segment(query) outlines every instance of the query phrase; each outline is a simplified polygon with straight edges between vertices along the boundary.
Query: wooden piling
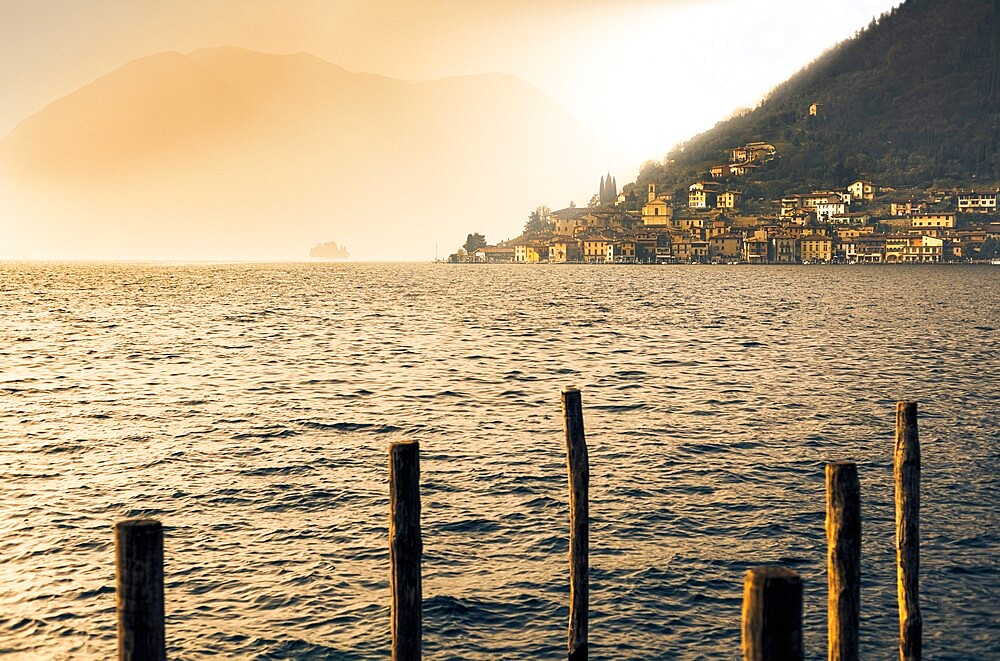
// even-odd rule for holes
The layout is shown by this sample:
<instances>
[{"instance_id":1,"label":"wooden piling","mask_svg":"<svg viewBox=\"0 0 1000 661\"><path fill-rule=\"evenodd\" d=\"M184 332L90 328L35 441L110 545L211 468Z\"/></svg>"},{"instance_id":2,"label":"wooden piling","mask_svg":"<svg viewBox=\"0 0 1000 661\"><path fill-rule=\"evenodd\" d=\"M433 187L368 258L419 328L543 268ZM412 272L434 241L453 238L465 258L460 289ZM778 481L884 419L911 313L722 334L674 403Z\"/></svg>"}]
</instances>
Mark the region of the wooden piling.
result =
<instances>
[{"instance_id":1,"label":"wooden piling","mask_svg":"<svg viewBox=\"0 0 1000 661\"><path fill-rule=\"evenodd\" d=\"M567 455L570 512L570 536L569 553L570 575L570 607L568 631L568 661L586 661L588 657L589 579L589 462L584 430L580 389L571 386L563 389L562 398Z\"/></svg>"},{"instance_id":2,"label":"wooden piling","mask_svg":"<svg viewBox=\"0 0 1000 661\"><path fill-rule=\"evenodd\" d=\"M859 655L861 537L860 488L856 463L837 462L826 465L826 484L827 506L825 523L827 539L828 609L828 661L858 661Z\"/></svg>"},{"instance_id":3,"label":"wooden piling","mask_svg":"<svg viewBox=\"0 0 1000 661\"><path fill-rule=\"evenodd\" d=\"M115 523L117 644L118 661L162 661L166 660L164 618L163 532L160 521L149 519L134 519Z\"/></svg>"},{"instance_id":4,"label":"wooden piling","mask_svg":"<svg viewBox=\"0 0 1000 661\"><path fill-rule=\"evenodd\" d=\"M900 629L899 655L902 661L920 661L922 650L922 618L919 605L919 558L920 456L917 417L917 402L897 402L896 428L894 454L897 583Z\"/></svg>"},{"instance_id":5,"label":"wooden piling","mask_svg":"<svg viewBox=\"0 0 1000 661\"><path fill-rule=\"evenodd\" d=\"M802 580L796 572L782 567L767 566L749 569L745 576L742 617L742 644L744 661L801 661L803 657L802 626Z\"/></svg>"},{"instance_id":6,"label":"wooden piling","mask_svg":"<svg viewBox=\"0 0 1000 661\"><path fill-rule=\"evenodd\" d=\"M390 501L389 530L389 543L390 557L392 661L419 661L422 653L422 591L421 574L422 544L420 524L419 461L419 444L415 440L390 443L389 452Z\"/></svg>"}]
</instances>

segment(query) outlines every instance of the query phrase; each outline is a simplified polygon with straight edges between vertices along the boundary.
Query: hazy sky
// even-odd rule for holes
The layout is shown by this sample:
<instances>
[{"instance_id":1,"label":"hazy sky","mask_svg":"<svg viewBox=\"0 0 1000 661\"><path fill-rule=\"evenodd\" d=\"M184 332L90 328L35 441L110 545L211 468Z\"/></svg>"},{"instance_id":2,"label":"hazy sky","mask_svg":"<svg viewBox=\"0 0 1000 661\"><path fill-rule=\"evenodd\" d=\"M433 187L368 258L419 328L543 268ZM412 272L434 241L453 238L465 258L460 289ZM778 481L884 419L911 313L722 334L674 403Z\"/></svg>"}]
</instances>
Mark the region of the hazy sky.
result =
<instances>
[{"instance_id":1,"label":"hazy sky","mask_svg":"<svg viewBox=\"0 0 1000 661\"><path fill-rule=\"evenodd\" d=\"M739 107L754 105L765 92L821 53L899 2L893 0L677 0L650 2L634 0L437 0L433 1L277 0L0 0L0 136L6 135L20 119L131 59L163 50L190 51L204 46L231 45L277 53L307 51L353 71L366 71L412 80L494 71L516 74L537 86L595 131L624 158L619 167L630 168L649 158L660 159L672 145L713 124ZM619 178L620 183L635 175L627 168Z\"/></svg>"}]
</instances>

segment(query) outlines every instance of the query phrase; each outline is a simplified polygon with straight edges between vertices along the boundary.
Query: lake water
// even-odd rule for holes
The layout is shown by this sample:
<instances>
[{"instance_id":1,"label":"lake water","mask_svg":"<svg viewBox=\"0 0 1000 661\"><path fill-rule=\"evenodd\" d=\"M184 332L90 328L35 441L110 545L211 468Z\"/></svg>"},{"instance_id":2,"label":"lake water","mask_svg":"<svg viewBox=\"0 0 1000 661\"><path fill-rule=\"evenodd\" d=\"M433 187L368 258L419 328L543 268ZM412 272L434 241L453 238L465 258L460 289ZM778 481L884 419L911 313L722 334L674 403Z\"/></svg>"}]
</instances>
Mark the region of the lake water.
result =
<instances>
[{"instance_id":1,"label":"lake water","mask_svg":"<svg viewBox=\"0 0 1000 661\"><path fill-rule=\"evenodd\" d=\"M859 462L863 504L862 657L895 659L896 614L891 461L896 400L919 400L923 464L921 585L926 659L1000 659L1000 267L463 266L378 264L184 265L6 264L0 270L0 653L14 658L110 659L115 648L113 521L151 515L166 525L167 648L174 659L374 659L388 656L387 443L405 437L421 441L426 659L552 659L564 657L567 610L567 487L559 392L568 383L582 388L591 465L591 659L739 659L742 575L749 566L778 562L803 575L806 656L825 657L824 463L845 458Z\"/></svg>"}]
</instances>

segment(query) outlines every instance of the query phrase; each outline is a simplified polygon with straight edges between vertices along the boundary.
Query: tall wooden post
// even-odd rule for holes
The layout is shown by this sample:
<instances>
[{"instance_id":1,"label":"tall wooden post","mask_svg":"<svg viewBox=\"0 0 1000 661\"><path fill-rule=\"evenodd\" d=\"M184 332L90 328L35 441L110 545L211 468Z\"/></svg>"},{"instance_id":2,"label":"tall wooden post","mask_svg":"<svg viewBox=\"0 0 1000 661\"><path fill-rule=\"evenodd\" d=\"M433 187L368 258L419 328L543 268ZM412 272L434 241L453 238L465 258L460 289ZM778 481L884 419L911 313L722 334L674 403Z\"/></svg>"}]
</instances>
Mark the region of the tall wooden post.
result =
<instances>
[{"instance_id":1,"label":"tall wooden post","mask_svg":"<svg viewBox=\"0 0 1000 661\"><path fill-rule=\"evenodd\" d=\"M920 461L916 402L897 402L897 408L894 456L897 581L900 627L900 639L899 652L901 661L917 661L921 658L922 646L922 618L919 605L919 555Z\"/></svg>"},{"instance_id":2,"label":"tall wooden post","mask_svg":"<svg viewBox=\"0 0 1000 661\"><path fill-rule=\"evenodd\" d=\"M801 661L803 657L802 626L802 581L797 573L787 568L767 566L749 569L745 576L742 617L742 644L744 661Z\"/></svg>"},{"instance_id":3,"label":"tall wooden post","mask_svg":"<svg viewBox=\"0 0 1000 661\"><path fill-rule=\"evenodd\" d=\"M419 444L415 440L390 443L389 452L390 502L389 527L389 542L390 558L392 661L420 661L422 652L422 591L421 574L422 544L420 524L419 461Z\"/></svg>"},{"instance_id":4,"label":"tall wooden post","mask_svg":"<svg viewBox=\"0 0 1000 661\"><path fill-rule=\"evenodd\" d=\"M849 462L837 462L826 465L826 483L827 505L826 516L828 595L828 661L859 661L860 597L861 541L860 488L856 464Z\"/></svg>"},{"instance_id":5,"label":"tall wooden post","mask_svg":"<svg viewBox=\"0 0 1000 661\"><path fill-rule=\"evenodd\" d=\"M134 519L115 523L117 649L119 661L162 661L166 660L164 618L163 532L160 521L149 519Z\"/></svg>"},{"instance_id":6,"label":"tall wooden post","mask_svg":"<svg viewBox=\"0 0 1000 661\"><path fill-rule=\"evenodd\" d=\"M574 387L565 387L562 392L562 398L567 455L570 512L570 536L569 553L570 575L570 607L568 633L568 661L586 661L588 657L589 576L589 461L585 438L580 391Z\"/></svg>"}]
</instances>

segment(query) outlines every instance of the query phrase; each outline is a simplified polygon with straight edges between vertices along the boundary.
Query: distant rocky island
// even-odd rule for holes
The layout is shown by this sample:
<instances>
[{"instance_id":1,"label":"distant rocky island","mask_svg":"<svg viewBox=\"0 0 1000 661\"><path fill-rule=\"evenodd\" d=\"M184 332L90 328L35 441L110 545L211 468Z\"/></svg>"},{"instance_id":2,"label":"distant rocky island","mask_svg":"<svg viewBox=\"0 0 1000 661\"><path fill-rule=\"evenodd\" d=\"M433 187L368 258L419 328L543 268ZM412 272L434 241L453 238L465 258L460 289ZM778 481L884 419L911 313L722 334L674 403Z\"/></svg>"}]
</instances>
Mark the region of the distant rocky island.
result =
<instances>
[{"instance_id":1,"label":"distant rocky island","mask_svg":"<svg viewBox=\"0 0 1000 661\"><path fill-rule=\"evenodd\" d=\"M350 255L345 246L339 246L336 242L332 242L320 243L311 248L309 255L311 258L334 259L348 259Z\"/></svg>"}]
</instances>

